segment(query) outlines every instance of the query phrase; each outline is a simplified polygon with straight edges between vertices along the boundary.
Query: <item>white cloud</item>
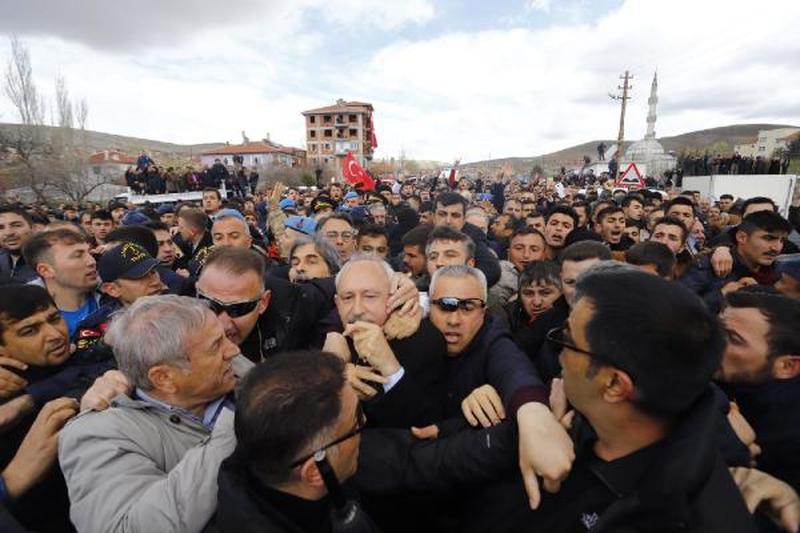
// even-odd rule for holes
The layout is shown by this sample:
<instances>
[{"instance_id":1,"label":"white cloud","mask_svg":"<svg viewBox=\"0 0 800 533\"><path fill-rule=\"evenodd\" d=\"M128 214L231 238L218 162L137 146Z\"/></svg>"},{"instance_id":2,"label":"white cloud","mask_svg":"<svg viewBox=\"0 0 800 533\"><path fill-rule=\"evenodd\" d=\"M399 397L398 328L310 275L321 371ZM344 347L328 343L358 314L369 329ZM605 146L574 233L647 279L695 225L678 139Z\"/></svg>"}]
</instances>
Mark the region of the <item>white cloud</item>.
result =
<instances>
[{"instance_id":1,"label":"white cloud","mask_svg":"<svg viewBox=\"0 0 800 533\"><path fill-rule=\"evenodd\" d=\"M365 36L432 21L440 12L430 1L376 2L365 0L304 0L274 9L270 19L245 20L242 26L204 29L171 46L134 52L104 51L56 37L28 37L38 81L49 89L57 71L65 73L73 95L86 95L91 107L90 128L175 142L238 141L242 128L254 139L269 133L280 142L301 146L305 139L301 111L329 103L338 97L370 101L376 106L375 122L380 143L377 157L397 156L402 148L408 157L443 160L536 155L594 139L617 137L618 105L606 96L617 88L619 74L627 68L635 75L625 138L640 139L645 131L646 102L654 68L659 70L659 136L740 122L800 123L795 87L800 86L800 42L794 38L794 21L800 19L800 2L767 2L757 10L742 0L724 3L677 0L672 2L630 1L602 17L540 28L485 29L477 32L432 33L421 40L408 36L374 49L364 45ZM6 100L0 97L0 121L12 119ZM347 51L333 61L323 61L334 48Z\"/></svg>"}]
</instances>

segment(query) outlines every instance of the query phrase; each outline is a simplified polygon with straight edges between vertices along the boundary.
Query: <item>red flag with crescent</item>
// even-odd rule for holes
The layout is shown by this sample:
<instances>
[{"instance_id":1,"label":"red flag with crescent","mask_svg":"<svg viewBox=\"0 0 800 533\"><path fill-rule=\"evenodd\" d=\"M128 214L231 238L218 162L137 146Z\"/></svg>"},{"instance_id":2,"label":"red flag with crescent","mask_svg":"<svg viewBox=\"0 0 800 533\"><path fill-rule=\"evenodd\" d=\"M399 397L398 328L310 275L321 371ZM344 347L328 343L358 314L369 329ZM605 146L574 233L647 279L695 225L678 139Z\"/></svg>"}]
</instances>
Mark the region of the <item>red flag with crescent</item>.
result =
<instances>
[{"instance_id":1,"label":"red flag with crescent","mask_svg":"<svg viewBox=\"0 0 800 533\"><path fill-rule=\"evenodd\" d=\"M371 190L375 188L375 183L373 179L362 167L355 158L351 152L348 152L346 156L343 160L343 173L344 179L355 187L365 190Z\"/></svg>"}]
</instances>

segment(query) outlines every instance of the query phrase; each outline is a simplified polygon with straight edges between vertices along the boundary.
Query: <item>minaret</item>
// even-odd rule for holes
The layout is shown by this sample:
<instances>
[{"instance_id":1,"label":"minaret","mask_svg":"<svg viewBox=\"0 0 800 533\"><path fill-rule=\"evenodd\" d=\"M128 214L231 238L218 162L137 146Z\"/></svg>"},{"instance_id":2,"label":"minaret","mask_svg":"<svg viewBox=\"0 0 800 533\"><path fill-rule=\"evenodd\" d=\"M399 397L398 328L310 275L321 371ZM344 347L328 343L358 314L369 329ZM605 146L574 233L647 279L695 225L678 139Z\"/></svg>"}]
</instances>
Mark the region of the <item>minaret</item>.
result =
<instances>
[{"instance_id":1,"label":"minaret","mask_svg":"<svg viewBox=\"0 0 800 533\"><path fill-rule=\"evenodd\" d=\"M656 113L656 106L658 101L657 94L657 72L656 70L652 83L650 96L648 100L649 109L647 119L647 132L644 139L655 139L655 124L657 116Z\"/></svg>"}]
</instances>

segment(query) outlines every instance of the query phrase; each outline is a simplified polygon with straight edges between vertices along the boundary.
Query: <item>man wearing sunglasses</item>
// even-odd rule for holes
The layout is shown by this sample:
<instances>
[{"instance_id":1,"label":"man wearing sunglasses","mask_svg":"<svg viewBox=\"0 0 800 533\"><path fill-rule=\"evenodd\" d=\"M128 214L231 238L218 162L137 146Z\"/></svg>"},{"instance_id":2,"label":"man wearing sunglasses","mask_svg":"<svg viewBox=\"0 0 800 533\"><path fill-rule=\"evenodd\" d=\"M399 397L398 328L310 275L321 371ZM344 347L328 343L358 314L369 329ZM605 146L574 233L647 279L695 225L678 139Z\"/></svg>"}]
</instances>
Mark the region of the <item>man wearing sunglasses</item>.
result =
<instances>
[{"instance_id":1,"label":"man wearing sunglasses","mask_svg":"<svg viewBox=\"0 0 800 533\"><path fill-rule=\"evenodd\" d=\"M222 247L210 253L196 284L197 296L207 301L222 322L228 339L240 347L242 354L252 361L259 362L281 351L308 348L318 339L312 334L320 321L329 315L334 306L333 300L336 289L334 278L315 279L296 284L264 274L264 262L262 256L254 251L240 248ZM398 274L392 281L392 293L385 305L391 310L417 298L418 294L411 281Z\"/></svg>"},{"instance_id":2,"label":"man wearing sunglasses","mask_svg":"<svg viewBox=\"0 0 800 533\"><path fill-rule=\"evenodd\" d=\"M464 403L473 391L485 385L491 386L499 395L500 405L496 408L497 423L508 414L508 419L516 421L519 431L520 465L531 508L539 506L540 494L537 476L543 477L545 489L557 490L561 479L568 473L574 456L571 442L566 432L556 421L546 404L545 388L533 364L514 342L506 327L494 316L486 314L487 285L482 271L466 266L447 266L434 273L431 283L431 322L445 337L449 359L446 371L446 394L445 417L457 417L469 410Z\"/></svg>"},{"instance_id":3,"label":"man wearing sunglasses","mask_svg":"<svg viewBox=\"0 0 800 533\"><path fill-rule=\"evenodd\" d=\"M366 421L355 392L346 382L344 364L338 357L326 352L309 351L281 354L254 368L242 382L237 401L236 431L237 443L233 455L223 463L219 473L219 497L214 525L221 531L259 531L281 532L300 531L339 531L344 525L350 532L378 531L355 502L346 500L341 485L356 472L360 433Z\"/></svg>"}]
</instances>

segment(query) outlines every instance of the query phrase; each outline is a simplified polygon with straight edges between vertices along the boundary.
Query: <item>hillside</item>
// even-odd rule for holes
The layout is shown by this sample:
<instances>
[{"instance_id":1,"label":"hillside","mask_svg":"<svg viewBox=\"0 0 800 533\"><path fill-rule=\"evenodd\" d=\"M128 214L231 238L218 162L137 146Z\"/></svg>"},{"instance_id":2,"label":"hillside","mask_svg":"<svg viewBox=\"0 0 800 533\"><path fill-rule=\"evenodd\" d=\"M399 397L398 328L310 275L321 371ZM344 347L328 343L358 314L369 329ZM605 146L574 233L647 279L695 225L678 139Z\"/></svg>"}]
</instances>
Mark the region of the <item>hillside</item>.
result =
<instances>
[{"instance_id":1,"label":"hillside","mask_svg":"<svg viewBox=\"0 0 800 533\"><path fill-rule=\"evenodd\" d=\"M184 155L197 154L209 149L226 144L222 142L187 145L182 145L152 140L93 131L86 131L87 139L87 148L97 151L114 148L119 149L131 155L137 155L143 150L149 153L158 153ZM9 131L19 126L15 124L0 123L0 131ZM48 133L56 129L50 126L41 126Z\"/></svg>"},{"instance_id":2,"label":"hillside","mask_svg":"<svg viewBox=\"0 0 800 533\"><path fill-rule=\"evenodd\" d=\"M731 152L735 144L741 144L755 141L759 130L798 126L775 124L742 124L701 130L658 139L667 151L672 151L678 154L685 151L703 151L709 149L716 151ZM584 156L596 157L596 147L602 140L594 140L554 152L536 156L504 158L468 163L462 166L468 169L498 168L509 164L516 172L529 172L532 167L537 164L548 170L555 170L562 166L572 166L580 164ZM602 141L609 146L615 144L615 140L606 139ZM638 139L626 141L627 146Z\"/></svg>"}]
</instances>

